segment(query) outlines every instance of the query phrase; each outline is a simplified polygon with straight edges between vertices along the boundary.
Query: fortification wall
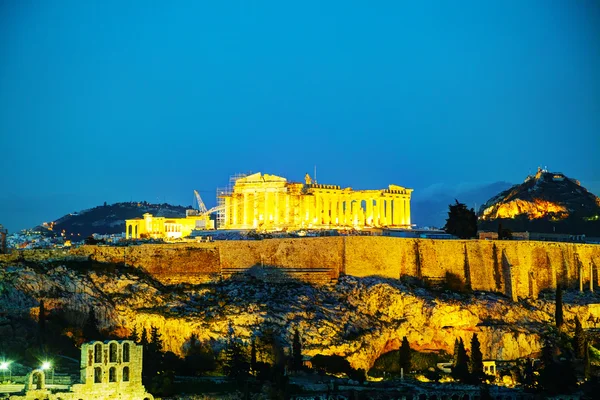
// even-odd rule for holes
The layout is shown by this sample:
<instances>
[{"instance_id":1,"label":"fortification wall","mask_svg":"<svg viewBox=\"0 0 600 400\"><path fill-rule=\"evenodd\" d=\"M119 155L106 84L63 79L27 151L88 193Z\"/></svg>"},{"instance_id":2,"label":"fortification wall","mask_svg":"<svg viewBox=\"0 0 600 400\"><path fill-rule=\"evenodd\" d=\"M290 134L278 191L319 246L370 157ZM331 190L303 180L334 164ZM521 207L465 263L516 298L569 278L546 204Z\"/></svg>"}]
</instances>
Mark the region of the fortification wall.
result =
<instances>
[{"instance_id":1,"label":"fortification wall","mask_svg":"<svg viewBox=\"0 0 600 400\"><path fill-rule=\"evenodd\" d=\"M536 297L541 290L556 287L557 283L578 287L580 274L586 290L591 277L596 287L600 284L600 245L527 241L443 240L355 236L259 240L255 241L222 241L207 243L144 245L123 247L83 246L69 251L31 250L3 256L0 262L12 262L18 260L38 261L43 259L72 258L87 258L103 262L122 263L143 269L164 283L197 283L252 272L254 276L277 280L288 277L316 283L323 283L344 274L361 277L378 276L395 279L405 276L443 280L447 270L459 276L474 289L501 292L513 298Z\"/></svg>"}]
</instances>

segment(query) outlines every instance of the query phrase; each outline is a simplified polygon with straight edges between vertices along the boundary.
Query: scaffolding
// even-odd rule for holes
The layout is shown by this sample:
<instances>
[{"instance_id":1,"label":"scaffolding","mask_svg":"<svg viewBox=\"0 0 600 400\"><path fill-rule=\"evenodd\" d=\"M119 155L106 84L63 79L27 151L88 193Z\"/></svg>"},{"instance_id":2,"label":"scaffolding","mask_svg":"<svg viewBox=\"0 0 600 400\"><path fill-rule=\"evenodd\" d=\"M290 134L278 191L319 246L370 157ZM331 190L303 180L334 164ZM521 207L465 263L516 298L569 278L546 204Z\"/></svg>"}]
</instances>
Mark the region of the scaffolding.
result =
<instances>
[{"instance_id":1,"label":"scaffolding","mask_svg":"<svg viewBox=\"0 0 600 400\"><path fill-rule=\"evenodd\" d=\"M217 229L222 229L226 224L226 218L230 211L225 209L225 197L231 195L233 191L233 187L238 179L248 176L248 174L241 173L237 173L230 176L228 185L225 187L217 188L216 194L217 196L217 203L218 209L216 219L216 225Z\"/></svg>"}]
</instances>

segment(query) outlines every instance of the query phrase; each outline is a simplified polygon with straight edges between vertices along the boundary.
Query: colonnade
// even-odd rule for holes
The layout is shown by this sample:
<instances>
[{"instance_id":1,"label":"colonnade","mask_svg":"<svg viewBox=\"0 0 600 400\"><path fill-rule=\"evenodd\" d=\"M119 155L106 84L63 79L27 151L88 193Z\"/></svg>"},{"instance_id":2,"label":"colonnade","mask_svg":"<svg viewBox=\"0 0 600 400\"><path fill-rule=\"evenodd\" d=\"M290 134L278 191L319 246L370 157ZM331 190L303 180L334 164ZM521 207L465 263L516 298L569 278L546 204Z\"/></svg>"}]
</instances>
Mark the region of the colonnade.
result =
<instances>
[{"instance_id":1,"label":"colonnade","mask_svg":"<svg viewBox=\"0 0 600 400\"><path fill-rule=\"evenodd\" d=\"M130 222L131 221L126 221L126 225L125 236L126 239L130 239L139 238L140 231L138 225L139 227L139 225L138 221Z\"/></svg>"},{"instance_id":2,"label":"colonnade","mask_svg":"<svg viewBox=\"0 0 600 400\"><path fill-rule=\"evenodd\" d=\"M338 191L333 193L321 192L290 194L283 191L249 191L237 194L225 198L226 215L224 228L294 227L299 228L324 227L384 227L389 226L410 227L410 195L404 194L395 194L378 191L353 192L345 193Z\"/></svg>"}]
</instances>

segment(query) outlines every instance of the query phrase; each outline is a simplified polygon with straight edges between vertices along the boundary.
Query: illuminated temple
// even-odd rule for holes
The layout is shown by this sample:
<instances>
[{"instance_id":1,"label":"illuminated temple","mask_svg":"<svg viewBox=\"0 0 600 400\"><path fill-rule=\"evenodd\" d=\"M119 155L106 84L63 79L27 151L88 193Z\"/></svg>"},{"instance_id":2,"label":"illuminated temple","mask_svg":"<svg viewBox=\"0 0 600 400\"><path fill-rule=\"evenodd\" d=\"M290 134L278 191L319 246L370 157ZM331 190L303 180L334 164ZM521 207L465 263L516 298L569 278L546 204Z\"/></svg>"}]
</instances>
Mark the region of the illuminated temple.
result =
<instances>
[{"instance_id":1,"label":"illuminated temple","mask_svg":"<svg viewBox=\"0 0 600 400\"><path fill-rule=\"evenodd\" d=\"M185 218L157 217L147 213L140 218L126 220L126 238L182 238L188 236L195 230L214 229L214 222L210 218L210 212L214 210L219 213L217 220L219 229L254 229L266 231L291 231L305 229L344 229L348 228L361 229L373 227L389 227L410 228L410 201L412 189L390 184L387 189L369 190L353 190L335 185L317 184L307 173L304 183L288 182L285 178L267 174L256 173L236 179L232 189L219 195L220 205L204 213L189 209Z\"/></svg>"},{"instance_id":2,"label":"illuminated temple","mask_svg":"<svg viewBox=\"0 0 600 400\"><path fill-rule=\"evenodd\" d=\"M368 190L353 190L335 185L317 184L307 173L304 183L288 182L285 178L267 174L256 173L236 180L231 193L220 196L224 199L224 219L221 229L246 229L277 230L351 228L361 229L367 227L397 227L410 228L410 201L412 189L391 185L386 189Z\"/></svg>"}]
</instances>

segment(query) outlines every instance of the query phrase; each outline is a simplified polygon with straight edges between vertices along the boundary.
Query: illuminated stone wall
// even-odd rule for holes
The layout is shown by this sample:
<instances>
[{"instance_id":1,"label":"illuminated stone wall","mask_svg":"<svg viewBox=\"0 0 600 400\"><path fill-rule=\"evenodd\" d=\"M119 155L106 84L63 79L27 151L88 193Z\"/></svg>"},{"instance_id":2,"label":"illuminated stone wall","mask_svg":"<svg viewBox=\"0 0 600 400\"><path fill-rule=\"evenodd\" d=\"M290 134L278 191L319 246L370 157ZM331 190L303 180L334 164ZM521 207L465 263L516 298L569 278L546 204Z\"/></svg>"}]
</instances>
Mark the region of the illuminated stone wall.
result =
<instances>
[{"instance_id":1,"label":"illuminated stone wall","mask_svg":"<svg viewBox=\"0 0 600 400\"><path fill-rule=\"evenodd\" d=\"M209 243L146 245L124 247L84 246L67 252L63 251L33 251L23 252L22 260L40 261L45 255L54 259L67 258L93 259L102 262L123 263L144 269L162 282L167 284L185 282L196 283L235 276L248 272L270 279L292 278L315 283L321 283L335 279L341 274L356 276L378 276L397 279L403 276L412 276L437 281L442 280L447 271L457 274L474 289L501 292L513 298L536 297L540 290L556 287L556 282L578 288L580 272L584 288L588 290L591 269L595 285L599 285L600 245L527 241L443 240L356 236L332 237L235 241L220 241ZM12 256L4 262L15 262L18 258Z\"/></svg>"}]
</instances>

